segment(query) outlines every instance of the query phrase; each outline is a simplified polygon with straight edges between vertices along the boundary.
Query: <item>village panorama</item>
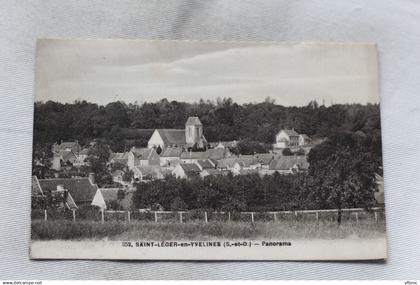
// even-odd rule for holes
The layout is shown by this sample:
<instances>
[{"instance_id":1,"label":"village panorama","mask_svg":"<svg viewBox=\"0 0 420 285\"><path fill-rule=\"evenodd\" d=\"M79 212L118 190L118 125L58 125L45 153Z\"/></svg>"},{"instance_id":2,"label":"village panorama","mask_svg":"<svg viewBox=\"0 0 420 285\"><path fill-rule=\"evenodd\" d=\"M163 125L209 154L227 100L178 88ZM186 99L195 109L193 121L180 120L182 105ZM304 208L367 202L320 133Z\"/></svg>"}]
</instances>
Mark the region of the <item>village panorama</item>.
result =
<instances>
[{"instance_id":1,"label":"village panorama","mask_svg":"<svg viewBox=\"0 0 420 285\"><path fill-rule=\"evenodd\" d=\"M32 239L119 238L127 231L125 238L170 239L254 238L261 235L270 238L341 238L356 234L366 237L384 234L384 223L383 210L383 188L379 104L332 104L328 106L312 101L302 107L285 107L268 98L260 103L238 104L229 98L219 98L216 102L201 100L195 103L161 100L153 103L129 104L119 101L102 106L84 101L64 104L51 101L35 103L35 124L33 157L32 206ZM282 227L255 225L283 221ZM294 231L283 231L285 224L294 227ZM84 224L79 231L74 230L74 223ZM199 224L198 230L182 227ZM44 229L48 225L57 227L53 230ZM141 230L132 231L139 222ZM101 225L106 226L105 230L98 229Z\"/></svg>"}]
</instances>

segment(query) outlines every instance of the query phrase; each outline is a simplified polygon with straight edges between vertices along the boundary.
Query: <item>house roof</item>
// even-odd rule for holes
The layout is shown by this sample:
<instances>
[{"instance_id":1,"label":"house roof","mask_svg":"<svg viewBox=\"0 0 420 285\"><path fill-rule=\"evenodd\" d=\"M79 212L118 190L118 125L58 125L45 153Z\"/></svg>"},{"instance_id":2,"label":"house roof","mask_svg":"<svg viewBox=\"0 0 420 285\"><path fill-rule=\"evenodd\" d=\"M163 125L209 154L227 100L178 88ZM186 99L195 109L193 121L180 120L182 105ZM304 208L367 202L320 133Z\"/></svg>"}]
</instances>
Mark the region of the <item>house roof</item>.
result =
<instances>
[{"instance_id":1,"label":"house roof","mask_svg":"<svg viewBox=\"0 0 420 285\"><path fill-rule=\"evenodd\" d=\"M218 148L214 148L216 149L209 149L207 150L208 154L208 158L216 160L220 160L228 156L230 152L228 149Z\"/></svg>"},{"instance_id":2,"label":"house roof","mask_svg":"<svg viewBox=\"0 0 420 285\"><path fill-rule=\"evenodd\" d=\"M118 169L114 171L113 171L111 175L111 176L115 178L115 177L122 176L124 173L124 171Z\"/></svg>"},{"instance_id":3,"label":"house roof","mask_svg":"<svg viewBox=\"0 0 420 285\"><path fill-rule=\"evenodd\" d=\"M299 134L293 129L284 129L279 132L283 131L289 136L299 136Z\"/></svg>"},{"instance_id":4,"label":"house roof","mask_svg":"<svg viewBox=\"0 0 420 285\"><path fill-rule=\"evenodd\" d=\"M227 170L213 169L206 169L202 171L204 172L203 173L205 172L209 174L210 175L216 176L221 175L223 175L224 176L229 174L231 172Z\"/></svg>"},{"instance_id":5,"label":"house roof","mask_svg":"<svg viewBox=\"0 0 420 285\"><path fill-rule=\"evenodd\" d=\"M181 147L167 147L165 148L164 148L160 155L160 157L180 157L183 150Z\"/></svg>"},{"instance_id":6,"label":"house roof","mask_svg":"<svg viewBox=\"0 0 420 285\"><path fill-rule=\"evenodd\" d=\"M201 126L202 124L198 117L189 117L186 123L186 125L197 125Z\"/></svg>"},{"instance_id":7,"label":"house roof","mask_svg":"<svg viewBox=\"0 0 420 285\"><path fill-rule=\"evenodd\" d=\"M98 188L96 184L92 184L88 178L55 178L53 179L40 179L38 180L42 190L45 194L45 191L53 191L57 190L57 185L63 185L63 187L69 191L73 198L76 203L88 201L91 202Z\"/></svg>"},{"instance_id":8,"label":"house roof","mask_svg":"<svg viewBox=\"0 0 420 285\"><path fill-rule=\"evenodd\" d=\"M256 154L255 157L259 163L260 163L264 165L268 165L270 164L272 160L276 158L276 155L273 153L265 153L261 154Z\"/></svg>"},{"instance_id":9,"label":"house roof","mask_svg":"<svg viewBox=\"0 0 420 285\"><path fill-rule=\"evenodd\" d=\"M257 158L253 155L243 155L241 156L236 158L235 162L240 163L238 164L244 167L249 167L249 166L258 164L258 162Z\"/></svg>"},{"instance_id":10,"label":"house roof","mask_svg":"<svg viewBox=\"0 0 420 285\"><path fill-rule=\"evenodd\" d=\"M88 155L89 150L90 149L86 148L84 149L78 153L80 154L78 155Z\"/></svg>"},{"instance_id":11,"label":"house roof","mask_svg":"<svg viewBox=\"0 0 420 285\"><path fill-rule=\"evenodd\" d=\"M185 152L181 153L181 159L199 159L204 160L206 159L219 160L223 159L229 155L229 150L227 149L218 148L216 149L209 149L205 151L197 152Z\"/></svg>"},{"instance_id":12,"label":"house roof","mask_svg":"<svg viewBox=\"0 0 420 285\"><path fill-rule=\"evenodd\" d=\"M185 129L157 129L157 130L163 141L165 145L174 145L174 144L178 145L182 145L186 144L185 131Z\"/></svg>"},{"instance_id":13,"label":"house roof","mask_svg":"<svg viewBox=\"0 0 420 285\"><path fill-rule=\"evenodd\" d=\"M298 168L304 169L308 169L309 165L306 156L282 156L278 158L273 160L270 164L269 169L272 170L289 170L295 166L296 165L300 167Z\"/></svg>"},{"instance_id":14,"label":"house roof","mask_svg":"<svg viewBox=\"0 0 420 285\"><path fill-rule=\"evenodd\" d=\"M301 134L299 135L305 139L309 139L309 136L305 134Z\"/></svg>"},{"instance_id":15,"label":"house roof","mask_svg":"<svg viewBox=\"0 0 420 285\"><path fill-rule=\"evenodd\" d=\"M70 149L74 151L79 151L80 149L80 144L79 146L78 142L62 142L59 144L55 143L53 146L54 151L59 151L63 150Z\"/></svg>"},{"instance_id":16,"label":"house roof","mask_svg":"<svg viewBox=\"0 0 420 285\"><path fill-rule=\"evenodd\" d=\"M118 192L120 191L124 191L124 197L120 202L121 207L125 210L126 210L130 209L131 205L132 198L133 192L131 191L127 191L122 188L100 188L99 190L104 200L107 204L112 201L118 201Z\"/></svg>"},{"instance_id":17,"label":"house roof","mask_svg":"<svg viewBox=\"0 0 420 285\"><path fill-rule=\"evenodd\" d=\"M150 148L134 148L134 146L131 150L131 151L136 158L141 160L145 160L149 159L152 154L156 151L155 150Z\"/></svg>"},{"instance_id":18,"label":"house roof","mask_svg":"<svg viewBox=\"0 0 420 285\"><path fill-rule=\"evenodd\" d=\"M41 188L37 177L36 176L32 176L32 189L31 194L32 196L39 195L43 195L43 192Z\"/></svg>"},{"instance_id":19,"label":"house roof","mask_svg":"<svg viewBox=\"0 0 420 285\"><path fill-rule=\"evenodd\" d=\"M233 167L236 162L236 157L229 157L231 158L226 158L218 161L217 168L228 168Z\"/></svg>"},{"instance_id":20,"label":"house roof","mask_svg":"<svg viewBox=\"0 0 420 285\"><path fill-rule=\"evenodd\" d=\"M203 169L214 169L214 165L208 160L198 160L196 163Z\"/></svg>"},{"instance_id":21,"label":"house roof","mask_svg":"<svg viewBox=\"0 0 420 285\"><path fill-rule=\"evenodd\" d=\"M182 163L178 165L182 168L187 176L190 177L199 175L199 174L201 171L199 167L196 164L192 163Z\"/></svg>"},{"instance_id":22,"label":"house roof","mask_svg":"<svg viewBox=\"0 0 420 285\"><path fill-rule=\"evenodd\" d=\"M189 152L185 152L181 153L181 159L198 159L202 160L210 158L209 157L209 153L206 151L196 152L192 152L193 151Z\"/></svg>"}]
</instances>

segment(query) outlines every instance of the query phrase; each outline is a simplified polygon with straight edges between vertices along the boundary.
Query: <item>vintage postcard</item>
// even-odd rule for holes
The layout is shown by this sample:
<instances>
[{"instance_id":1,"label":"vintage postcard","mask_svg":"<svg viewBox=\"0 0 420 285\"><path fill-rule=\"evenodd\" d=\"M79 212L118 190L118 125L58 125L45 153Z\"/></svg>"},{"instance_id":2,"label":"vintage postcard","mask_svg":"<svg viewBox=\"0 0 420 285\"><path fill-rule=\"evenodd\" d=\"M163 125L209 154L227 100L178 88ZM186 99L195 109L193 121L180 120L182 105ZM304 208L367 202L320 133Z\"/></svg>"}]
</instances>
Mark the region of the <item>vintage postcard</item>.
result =
<instances>
[{"instance_id":1,"label":"vintage postcard","mask_svg":"<svg viewBox=\"0 0 420 285\"><path fill-rule=\"evenodd\" d=\"M31 234L30 256L34 259L130 259L153 260L371 260L387 258L377 52L375 44L165 41L123 40L66 40L44 39L37 42L33 142Z\"/></svg>"}]
</instances>

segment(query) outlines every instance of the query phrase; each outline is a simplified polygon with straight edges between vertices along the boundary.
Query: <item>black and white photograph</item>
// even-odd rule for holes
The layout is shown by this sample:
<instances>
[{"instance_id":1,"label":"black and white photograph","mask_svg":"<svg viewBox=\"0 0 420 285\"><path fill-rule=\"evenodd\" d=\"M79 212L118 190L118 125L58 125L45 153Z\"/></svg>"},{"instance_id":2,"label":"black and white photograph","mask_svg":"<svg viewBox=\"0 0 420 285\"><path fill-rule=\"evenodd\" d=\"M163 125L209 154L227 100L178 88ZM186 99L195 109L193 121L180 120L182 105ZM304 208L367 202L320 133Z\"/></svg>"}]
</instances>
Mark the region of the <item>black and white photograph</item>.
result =
<instances>
[{"instance_id":1,"label":"black and white photograph","mask_svg":"<svg viewBox=\"0 0 420 285\"><path fill-rule=\"evenodd\" d=\"M37 41L36 60L32 172L30 257L36 259L222 260L385 260L387 252L377 47L369 43L309 43L140 40L89 40L41 39Z\"/></svg>"}]
</instances>

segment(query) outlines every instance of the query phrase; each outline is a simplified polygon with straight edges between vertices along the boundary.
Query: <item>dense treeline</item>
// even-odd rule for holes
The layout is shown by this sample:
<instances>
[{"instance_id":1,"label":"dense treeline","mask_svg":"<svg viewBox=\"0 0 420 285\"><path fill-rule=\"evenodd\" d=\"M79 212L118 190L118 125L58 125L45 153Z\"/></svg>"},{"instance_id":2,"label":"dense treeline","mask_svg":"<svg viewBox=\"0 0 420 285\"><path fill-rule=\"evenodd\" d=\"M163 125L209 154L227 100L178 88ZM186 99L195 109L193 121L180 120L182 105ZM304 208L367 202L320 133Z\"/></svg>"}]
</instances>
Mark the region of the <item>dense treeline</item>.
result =
<instances>
[{"instance_id":1,"label":"dense treeline","mask_svg":"<svg viewBox=\"0 0 420 285\"><path fill-rule=\"evenodd\" d=\"M263 143L273 143L276 132L282 128L294 128L300 133L304 133L312 137L327 137L339 131L358 131L369 132L373 130L380 130L379 105L372 104L364 105L356 104L324 106L320 106L314 101L303 107L287 107L275 104L273 100L267 98L263 103L252 103L240 105L234 102L228 97L215 102L201 100L195 103L180 102L163 99L155 103L129 104L122 102L113 102L103 106L83 101L78 101L71 104L65 104L49 101L44 103L40 102L35 103L35 120L34 145L50 143L62 140L79 140L83 145L94 138L103 138L110 144L114 151L121 151L128 146L126 142L129 138L129 144L141 146L145 144L150 135L147 129L164 128L184 128L188 116L199 116L204 126L204 134L208 141L225 141L246 139ZM135 128L145 130L137 132L129 131Z\"/></svg>"}]
</instances>

